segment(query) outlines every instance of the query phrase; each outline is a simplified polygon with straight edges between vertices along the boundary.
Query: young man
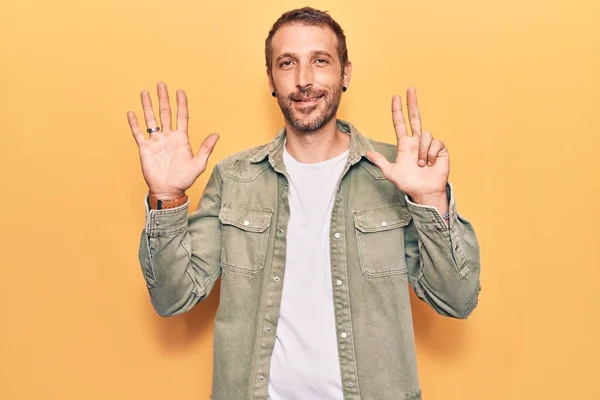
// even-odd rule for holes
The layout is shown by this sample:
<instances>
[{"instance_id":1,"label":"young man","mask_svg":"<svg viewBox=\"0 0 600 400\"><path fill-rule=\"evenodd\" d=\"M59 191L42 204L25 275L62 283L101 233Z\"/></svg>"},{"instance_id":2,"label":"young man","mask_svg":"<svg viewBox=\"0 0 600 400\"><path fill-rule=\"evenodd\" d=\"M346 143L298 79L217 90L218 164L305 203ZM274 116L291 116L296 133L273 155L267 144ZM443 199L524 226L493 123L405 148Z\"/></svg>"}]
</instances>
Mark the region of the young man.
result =
<instances>
[{"instance_id":1,"label":"young man","mask_svg":"<svg viewBox=\"0 0 600 400\"><path fill-rule=\"evenodd\" d=\"M164 317L186 312L209 295L217 280L221 276L221 298L215 324L213 400L254 399L290 400L295 399L420 399L408 283L419 297L442 315L465 319L476 306L479 292L479 248L472 225L457 213L450 183L448 152L443 143L422 131L415 90L408 90L407 99L412 136L408 135L399 96L392 99L392 114L398 142L396 147L366 139L349 123L335 118L342 94L349 86L352 70L342 29L328 14L308 7L284 13L269 32L265 48L269 84L285 118L285 126L271 143L223 159L213 170L197 210L188 217L189 202L185 192L204 170L218 136L208 136L195 157L190 149L187 132L188 110L184 91L177 91L177 128L173 130L166 86L158 84L162 133L155 119L148 91L141 94L149 138L145 138L133 113L127 115L139 149L143 173L149 187L147 222L141 238L140 261L154 309Z\"/></svg>"}]
</instances>

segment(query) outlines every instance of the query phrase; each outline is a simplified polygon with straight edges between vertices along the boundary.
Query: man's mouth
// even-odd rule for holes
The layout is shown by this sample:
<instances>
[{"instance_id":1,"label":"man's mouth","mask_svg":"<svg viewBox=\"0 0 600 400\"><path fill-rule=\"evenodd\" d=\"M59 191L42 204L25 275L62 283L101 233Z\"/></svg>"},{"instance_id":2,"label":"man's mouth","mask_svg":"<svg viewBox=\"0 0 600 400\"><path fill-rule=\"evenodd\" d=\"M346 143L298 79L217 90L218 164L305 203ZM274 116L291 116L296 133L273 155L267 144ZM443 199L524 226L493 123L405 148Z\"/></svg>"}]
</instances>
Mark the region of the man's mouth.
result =
<instances>
[{"instance_id":1,"label":"man's mouth","mask_svg":"<svg viewBox=\"0 0 600 400\"><path fill-rule=\"evenodd\" d=\"M324 96L315 96L313 97L307 97L293 98L292 100L299 103L307 103L314 102L322 98Z\"/></svg>"}]
</instances>

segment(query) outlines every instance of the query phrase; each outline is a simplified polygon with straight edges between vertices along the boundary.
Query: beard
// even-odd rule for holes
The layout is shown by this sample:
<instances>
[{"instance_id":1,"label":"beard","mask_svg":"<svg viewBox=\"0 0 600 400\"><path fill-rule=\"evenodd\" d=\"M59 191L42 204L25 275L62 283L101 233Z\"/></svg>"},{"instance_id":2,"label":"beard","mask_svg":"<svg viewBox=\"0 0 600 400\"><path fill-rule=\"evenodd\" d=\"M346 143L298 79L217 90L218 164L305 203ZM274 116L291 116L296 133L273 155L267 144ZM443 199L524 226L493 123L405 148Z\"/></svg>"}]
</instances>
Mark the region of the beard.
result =
<instances>
[{"instance_id":1,"label":"beard","mask_svg":"<svg viewBox=\"0 0 600 400\"><path fill-rule=\"evenodd\" d=\"M312 85L307 91L302 91L298 90L286 96L281 96L277 94L278 103L285 118L299 131L307 133L313 132L319 129L327 123L336 115L341 99L343 83L341 78L339 83L331 89L332 91L313 89ZM306 98L318 98L317 104L299 109L295 108L294 103Z\"/></svg>"}]
</instances>

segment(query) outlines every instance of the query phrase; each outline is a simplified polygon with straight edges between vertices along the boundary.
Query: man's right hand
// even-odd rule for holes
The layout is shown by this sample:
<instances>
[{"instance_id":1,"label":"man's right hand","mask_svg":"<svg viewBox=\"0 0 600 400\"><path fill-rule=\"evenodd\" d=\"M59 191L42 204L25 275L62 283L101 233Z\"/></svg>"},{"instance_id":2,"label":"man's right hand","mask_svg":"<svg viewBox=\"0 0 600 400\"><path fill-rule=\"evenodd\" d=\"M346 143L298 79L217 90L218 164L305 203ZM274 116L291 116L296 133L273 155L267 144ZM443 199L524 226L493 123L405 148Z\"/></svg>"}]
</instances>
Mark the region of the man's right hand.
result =
<instances>
[{"instance_id":1,"label":"man's right hand","mask_svg":"<svg viewBox=\"0 0 600 400\"><path fill-rule=\"evenodd\" d=\"M188 130L188 122L189 118L186 94L183 90L178 90L176 95L177 109L176 129L172 131L171 120L171 110L167 88L163 82L157 84L159 104L159 112L162 130L154 133L150 133L147 140L138 123L135 113L131 111L127 114L130 127L138 146L144 179L148 185L150 194L161 200L169 200L182 197L185 192L206 169L207 161L219 138L218 134L212 134L204 139L196 156L194 156L189 143ZM150 94L145 90L140 93L147 128L154 128L158 126L154 114Z\"/></svg>"}]
</instances>

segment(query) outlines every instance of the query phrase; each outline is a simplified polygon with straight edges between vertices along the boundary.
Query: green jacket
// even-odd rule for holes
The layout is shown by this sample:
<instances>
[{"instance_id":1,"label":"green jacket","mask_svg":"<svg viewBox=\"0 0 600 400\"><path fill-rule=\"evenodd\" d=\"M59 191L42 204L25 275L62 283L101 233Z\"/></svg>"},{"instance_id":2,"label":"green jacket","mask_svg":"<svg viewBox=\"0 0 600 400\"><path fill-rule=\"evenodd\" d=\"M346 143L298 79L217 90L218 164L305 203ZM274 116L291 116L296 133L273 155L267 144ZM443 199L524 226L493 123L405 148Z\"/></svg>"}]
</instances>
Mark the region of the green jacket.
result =
<instances>
[{"instance_id":1,"label":"green jacket","mask_svg":"<svg viewBox=\"0 0 600 400\"><path fill-rule=\"evenodd\" d=\"M447 226L435 208L415 204L384 177L381 171L364 156L368 150L378 151L392 162L396 156L396 146L377 142L364 137L349 123L338 119L338 128L351 135L348 161L338 185L331 217L330 244L332 285L341 375L345 400L380 400L421 399L408 285L412 286L417 296L442 315L465 319L476 306L480 289L480 264L478 243L472 225L457 213L451 183L447 187L450 204L450 220ZM176 209L147 210L147 222L141 237L139 257L154 309L163 317L184 313L207 297L220 277L220 301L214 328L214 364L212 400L267 399L270 360L275 341L285 268L286 231L290 215L286 171L282 156L285 133L283 128L272 142L234 155L220 162L214 169L196 211L188 215L189 203Z\"/></svg>"}]
</instances>

